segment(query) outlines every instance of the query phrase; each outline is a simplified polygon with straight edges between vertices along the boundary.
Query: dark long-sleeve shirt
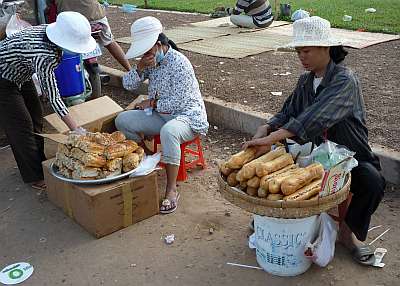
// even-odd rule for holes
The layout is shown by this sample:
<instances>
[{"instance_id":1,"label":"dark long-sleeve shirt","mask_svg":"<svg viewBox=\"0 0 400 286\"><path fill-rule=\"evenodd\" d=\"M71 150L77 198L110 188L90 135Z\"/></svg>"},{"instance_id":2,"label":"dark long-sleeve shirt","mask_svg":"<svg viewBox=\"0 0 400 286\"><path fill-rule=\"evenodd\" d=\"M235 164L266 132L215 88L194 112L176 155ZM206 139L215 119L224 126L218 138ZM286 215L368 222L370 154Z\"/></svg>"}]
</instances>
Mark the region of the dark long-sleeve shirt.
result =
<instances>
[{"instance_id":1,"label":"dark long-sleeve shirt","mask_svg":"<svg viewBox=\"0 0 400 286\"><path fill-rule=\"evenodd\" d=\"M328 66L324 78L315 93L313 87L314 73L308 72L301 76L293 93L286 100L281 111L267 122L274 129L282 128L288 130L296 135L295 140L302 144L309 141L319 144L323 141L324 132L326 131L327 139L345 146L356 153L355 158L360 161L366 161L371 163L380 170L379 159L372 152L368 142L368 132L365 121L365 106L358 79L352 71L344 66L338 65L331 61Z\"/></svg>"},{"instance_id":2,"label":"dark long-sleeve shirt","mask_svg":"<svg viewBox=\"0 0 400 286\"><path fill-rule=\"evenodd\" d=\"M32 79L33 74L36 73L38 77L42 91L48 96L51 105L56 113L62 117L68 114L68 110L62 100L57 87L54 71L58 64L61 58L61 49L48 39L45 30L47 25L41 25L27 28L7 38L0 42L0 77L14 83L20 87L26 82Z\"/></svg>"}]
</instances>

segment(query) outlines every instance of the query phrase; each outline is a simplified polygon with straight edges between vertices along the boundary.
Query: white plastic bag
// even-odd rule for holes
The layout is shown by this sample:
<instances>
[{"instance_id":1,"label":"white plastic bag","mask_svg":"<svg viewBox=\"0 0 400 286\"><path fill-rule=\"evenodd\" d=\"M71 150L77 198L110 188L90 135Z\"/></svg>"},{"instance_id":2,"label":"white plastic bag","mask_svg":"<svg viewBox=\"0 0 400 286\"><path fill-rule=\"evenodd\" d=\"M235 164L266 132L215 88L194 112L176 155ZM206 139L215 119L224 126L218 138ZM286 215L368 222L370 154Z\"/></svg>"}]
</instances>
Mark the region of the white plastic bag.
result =
<instances>
[{"instance_id":1,"label":"white plastic bag","mask_svg":"<svg viewBox=\"0 0 400 286\"><path fill-rule=\"evenodd\" d=\"M24 29L31 26L29 23L21 19L20 18L17 14L13 14L15 15L12 15L7 25L6 30L7 37L8 37L23 30Z\"/></svg>"},{"instance_id":2,"label":"white plastic bag","mask_svg":"<svg viewBox=\"0 0 400 286\"><path fill-rule=\"evenodd\" d=\"M306 257L310 258L314 263L322 267L327 266L332 260L334 256L335 249L335 245L337 233L337 227L335 223L331 217L327 213L322 213L319 218L320 218L319 234L315 241L307 245L305 253Z\"/></svg>"},{"instance_id":3,"label":"white plastic bag","mask_svg":"<svg viewBox=\"0 0 400 286\"><path fill-rule=\"evenodd\" d=\"M150 156L146 156L136 169L130 176L131 177L135 177L144 176L149 174L158 168L157 167L157 166L161 159L161 153L157 153L155 154Z\"/></svg>"},{"instance_id":4,"label":"white plastic bag","mask_svg":"<svg viewBox=\"0 0 400 286\"><path fill-rule=\"evenodd\" d=\"M301 19L310 17L310 13L307 11L300 9L298 10L297 10L292 14L291 19L292 21L296 21Z\"/></svg>"}]
</instances>

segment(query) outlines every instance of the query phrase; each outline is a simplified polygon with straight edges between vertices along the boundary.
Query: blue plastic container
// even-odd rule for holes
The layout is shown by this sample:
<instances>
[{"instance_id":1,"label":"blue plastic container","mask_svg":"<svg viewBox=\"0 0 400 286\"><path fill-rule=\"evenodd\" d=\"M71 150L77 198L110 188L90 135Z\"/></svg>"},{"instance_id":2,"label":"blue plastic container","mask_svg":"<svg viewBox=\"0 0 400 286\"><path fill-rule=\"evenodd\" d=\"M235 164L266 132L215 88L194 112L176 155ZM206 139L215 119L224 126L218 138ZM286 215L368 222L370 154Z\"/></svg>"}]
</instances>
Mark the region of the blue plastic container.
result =
<instances>
[{"instance_id":1,"label":"blue plastic container","mask_svg":"<svg viewBox=\"0 0 400 286\"><path fill-rule=\"evenodd\" d=\"M81 58L80 54L69 53L63 52L63 54L61 62L55 70L55 74L57 82L57 84L61 97L67 97L79 95L84 93L85 89L84 84L84 79L83 75L81 62Z\"/></svg>"}]
</instances>

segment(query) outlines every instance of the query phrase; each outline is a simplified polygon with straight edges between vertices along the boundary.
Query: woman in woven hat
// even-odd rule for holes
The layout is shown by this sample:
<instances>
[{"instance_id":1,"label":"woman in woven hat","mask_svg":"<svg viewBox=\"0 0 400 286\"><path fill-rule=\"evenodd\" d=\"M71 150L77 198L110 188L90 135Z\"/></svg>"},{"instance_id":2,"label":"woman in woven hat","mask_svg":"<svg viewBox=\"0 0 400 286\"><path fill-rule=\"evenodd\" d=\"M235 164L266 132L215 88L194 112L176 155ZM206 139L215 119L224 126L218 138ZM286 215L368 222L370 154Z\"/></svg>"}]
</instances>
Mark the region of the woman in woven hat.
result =
<instances>
[{"instance_id":1,"label":"woman in woven hat","mask_svg":"<svg viewBox=\"0 0 400 286\"><path fill-rule=\"evenodd\" d=\"M162 149L162 161L166 166L167 180L166 195L159 212L166 214L176 210L179 197L176 186L176 181L179 169L181 153L180 144L191 140L200 134L205 135L209 127L204 103L193 68L188 59L178 51L176 45L165 36L162 25L158 19L149 16L139 19L132 24L131 33L134 40L126 55L127 58L141 57L134 69L123 76L123 86L129 90L136 90L144 80L149 79L148 93L149 99L141 102L136 106L137 110L131 110L119 114L115 121L117 129L123 132L127 138L137 141L146 149L142 137L152 136L160 134Z\"/></svg>"},{"instance_id":2,"label":"woman in woven hat","mask_svg":"<svg viewBox=\"0 0 400 286\"><path fill-rule=\"evenodd\" d=\"M20 32L16 33L0 42L0 121L6 134L24 182L30 183L32 187L42 190L45 186L43 179L42 161L45 160L43 139L34 133L41 133L43 124L42 113L42 108L32 80L33 73L37 74L42 92L48 96L51 105L56 112L70 129L80 133L84 132L83 128L79 127L71 117L59 94L55 77L54 71L60 61L64 49L76 53L86 53L95 49L97 43L91 36L90 24L84 16L75 12L66 12L60 14L55 23L48 25L42 25L27 28Z\"/></svg>"},{"instance_id":3,"label":"woman in woven hat","mask_svg":"<svg viewBox=\"0 0 400 286\"><path fill-rule=\"evenodd\" d=\"M275 142L290 138L300 143L311 142L319 144L326 139L345 146L352 151L356 152L355 157L358 161L358 166L351 171L352 176L351 189L353 196L345 220L340 226L339 240L352 251L353 257L360 263L369 265L374 262L374 250L363 243L366 239L371 217L375 211L384 195L385 181L380 172L381 168L378 157L372 152L368 142L368 132L365 121L365 108L360 85L357 77L351 70L340 64L347 54L340 42L331 35L330 22L318 17L309 17L295 22L293 26L293 33L294 39L290 46L296 49L300 61L306 71L300 78L295 89L285 102L282 109L264 125L259 127L253 139L245 144L244 147L255 146L260 154L267 152Z\"/></svg>"}]
</instances>

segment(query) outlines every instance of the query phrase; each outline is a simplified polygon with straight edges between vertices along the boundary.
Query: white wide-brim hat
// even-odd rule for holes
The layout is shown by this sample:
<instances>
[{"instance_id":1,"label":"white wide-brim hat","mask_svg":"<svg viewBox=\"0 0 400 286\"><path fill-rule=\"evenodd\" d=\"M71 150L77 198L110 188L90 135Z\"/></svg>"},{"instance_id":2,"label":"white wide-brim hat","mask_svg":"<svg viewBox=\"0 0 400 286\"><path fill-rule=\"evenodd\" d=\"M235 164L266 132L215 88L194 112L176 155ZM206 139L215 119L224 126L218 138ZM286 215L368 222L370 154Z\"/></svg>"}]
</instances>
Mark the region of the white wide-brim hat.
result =
<instances>
[{"instance_id":1,"label":"white wide-brim hat","mask_svg":"<svg viewBox=\"0 0 400 286\"><path fill-rule=\"evenodd\" d=\"M324 19L317 16L314 16L301 19L294 22L293 27L293 41L284 47L293 48L298 47L317 46L328 47L333 46L337 46L342 45L342 42L337 39L332 35L330 22Z\"/></svg>"},{"instance_id":2,"label":"white wide-brim hat","mask_svg":"<svg viewBox=\"0 0 400 286\"><path fill-rule=\"evenodd\" d=\"M133 40L131 46L124 57L127 59L138 57L144 54L152 48L158 40L159 34L163 32L163 28L161 22L156 18L151 16L147 16L139 19L134 22L131 27L131 36Z\"/></svg>"},{"instance_id":3,"label":"white wide-brim hat","mask_svg":"<svg viewBox=\"0 0 400 286\"><path fill-rule=\"evenodd\" d=\"M91 35L91 27L89 22L82 14L75 12L69 11L67 12L63 12L58 15L55 23L49 24L46 28L46 33L49 40L58 46L62 48L70 51L76 53L88 53L93 51L96 47L96 42Z\"/></svg>"}]
</instances>

